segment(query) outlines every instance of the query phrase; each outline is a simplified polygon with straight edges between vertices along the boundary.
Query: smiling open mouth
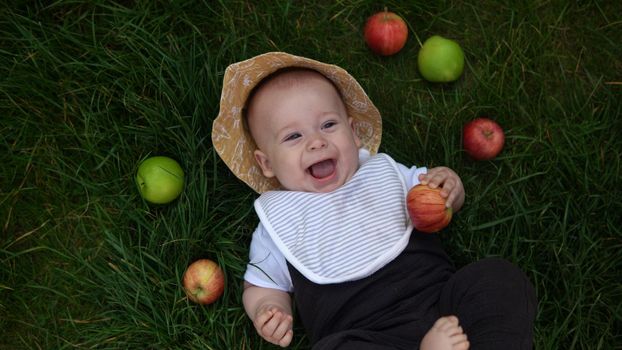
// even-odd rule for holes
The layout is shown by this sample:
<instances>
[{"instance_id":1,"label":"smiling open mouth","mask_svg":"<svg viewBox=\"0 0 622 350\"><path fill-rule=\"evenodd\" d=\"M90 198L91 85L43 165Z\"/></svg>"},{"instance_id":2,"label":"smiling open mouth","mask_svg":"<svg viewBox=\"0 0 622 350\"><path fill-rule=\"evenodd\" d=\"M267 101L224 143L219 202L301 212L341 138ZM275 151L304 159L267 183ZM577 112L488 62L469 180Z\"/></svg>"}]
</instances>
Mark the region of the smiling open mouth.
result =
<instances>
[{"instance_id":1,"label":"smiling open mouth","mask_svg":"<svg viewBox=\"0 0 622 350\"><path fill-rule=\"evenodd\" d=\"M314 178L318 179L322 179L328 177L334 173L335 169L335 163L333 159L328 159L314 164L308 168L309 172Z\"/></svg>"}]
</instances>

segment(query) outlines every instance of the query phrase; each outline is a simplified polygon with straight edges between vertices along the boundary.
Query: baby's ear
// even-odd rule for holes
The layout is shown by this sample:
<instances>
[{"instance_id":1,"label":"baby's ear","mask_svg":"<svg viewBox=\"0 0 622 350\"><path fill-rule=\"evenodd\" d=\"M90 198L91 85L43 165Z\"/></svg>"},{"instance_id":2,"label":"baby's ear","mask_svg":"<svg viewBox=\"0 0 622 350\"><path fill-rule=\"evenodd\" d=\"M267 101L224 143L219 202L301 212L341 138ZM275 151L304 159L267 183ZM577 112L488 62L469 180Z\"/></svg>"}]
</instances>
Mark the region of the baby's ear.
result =
<instances>
[{"instance_id":1,"label":"baby's ear","mask_svg":"<svg viewBox=\"0 0 622 350\"><path fill-rule=\"evenodd\" d=\"M349 116L348 121L352 130L355 143L355 145L359 148L363 147L362 146L362 143L359 138L356 132L356 130L354 126L354 122L352 117L350 117Z\"/></svg>"},{"instance_id":2,"label":"baby's ear","mask_svg":"<svg viewBox=\"0 0 622 350\"><path fill-rule=\"evenodd\" d=\"M269 160L266 154L260 150L255 150L254 153L255 159L261 169L264 176L268 178L271 178L275 176L273 171Z\"/></svg>"}]
</instances>

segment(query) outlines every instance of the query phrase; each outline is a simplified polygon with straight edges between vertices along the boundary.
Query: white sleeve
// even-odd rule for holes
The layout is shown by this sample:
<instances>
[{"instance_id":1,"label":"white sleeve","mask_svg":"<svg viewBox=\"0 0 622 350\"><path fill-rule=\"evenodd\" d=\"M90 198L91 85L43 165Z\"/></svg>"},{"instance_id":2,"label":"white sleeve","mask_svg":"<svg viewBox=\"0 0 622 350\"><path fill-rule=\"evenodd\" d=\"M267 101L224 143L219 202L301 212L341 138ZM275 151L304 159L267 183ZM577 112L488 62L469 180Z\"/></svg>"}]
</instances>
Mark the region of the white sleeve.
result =
<instances>
[{"instance_id":1,"label":"white sleeve","mask_svg":"<svg viewBox=\"0 0 622 350\"><path fill-rule=\"evenodd\" d=\"M418 179L419 175L427 173L427 167L418 167L414 166L409 168L401 164L396 162L397 166L401 173L404 177L408 190L418 184L420 183Z\"/></svg>"},{"instance_id":2,"label":"white sleeve","mask_svg":"<svg viewBox=\"0 0 622 350\"><path fill-rule=\"evenodd\" d=\"M251 241L249 257L250 258L244 277L246 281L258 287L271 288L289 292L293 292L293 286L286 261L283 255L278 249L269 235L260 222L254 233Z\"/></svg>"}]
</instances>

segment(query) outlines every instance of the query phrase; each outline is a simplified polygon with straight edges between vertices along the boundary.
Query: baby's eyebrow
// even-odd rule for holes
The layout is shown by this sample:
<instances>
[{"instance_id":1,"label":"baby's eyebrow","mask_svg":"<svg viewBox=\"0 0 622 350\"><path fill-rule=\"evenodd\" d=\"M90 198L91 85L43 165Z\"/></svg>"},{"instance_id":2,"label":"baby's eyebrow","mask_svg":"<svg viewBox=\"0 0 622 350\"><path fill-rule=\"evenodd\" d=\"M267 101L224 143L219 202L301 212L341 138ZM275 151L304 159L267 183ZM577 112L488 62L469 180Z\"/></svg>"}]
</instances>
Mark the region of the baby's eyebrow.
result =
<instances>
[{"instance_id":1,"label":"baby's eyebrow","mask_svg":"<svg viewBox=\"0 0 622 350\"><path fill-rule=\"evenodd\" d=\"M324 117L328 115L336 115L340 117L341 117L339 111L335 111L331 110L329 111L324 111L320 113L320 117Z\"/></svg>"},{"instance_id":2,"label":"baby's eyebrow","mask_svg":"<svg viewBox=\"0 0 622 350\"><path fill-rule=\"evenodd\" d=\"M296 131L295 123L289 123L280 128L276 130L275 134L277 138L281 138L291 133Z\"/></svg>"}]
</instances>

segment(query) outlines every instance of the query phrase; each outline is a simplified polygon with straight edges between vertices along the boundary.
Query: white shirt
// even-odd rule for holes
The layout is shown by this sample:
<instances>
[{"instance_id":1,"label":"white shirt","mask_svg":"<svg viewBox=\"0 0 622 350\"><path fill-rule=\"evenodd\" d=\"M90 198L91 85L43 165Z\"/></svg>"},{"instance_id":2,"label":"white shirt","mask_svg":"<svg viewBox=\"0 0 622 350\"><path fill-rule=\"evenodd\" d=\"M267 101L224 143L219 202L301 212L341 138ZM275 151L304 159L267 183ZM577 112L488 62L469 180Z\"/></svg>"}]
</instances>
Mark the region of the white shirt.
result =
<instances>
[{"instance_id":1,"label":"white shirt","mask_svg":"<svg viewBox=\"0 0 622 350\"><path fill-rule=\"evenodd\" d=\"M313 281L317 283L334 283L361 278L371 274L384 265L395 258L400 253L407 242L409 230L407 232L401 231L394 232L392 238L391 249L384 249L376 255L377 259L370 265L371 261L361 264L359 270L339 276L326 275L327 266L331 266L328 262L323 264L325 268L305 269L304 257L299 260L279 237L262 209L261 203L265 203L265 198L260 198L256 204L256 208L264 223L260 222L253 235L250 250L250 260L244 278L248 282L257 286L276 289L291 292L293 288L285 256L293 263L295 267ZM398 174L406 187L404 193L413 186L419 183L418 176L427 172L426 167L418 168L414 167L408 168L395 162L385 155L395 166ZM369 152L362 149L359 153L359 161L361 165L367 162L370 158ZM376 246L380 242L386 246L389 236L385 236L381 241L376 240ZM357 171L353 180L344 186L352 184L363 171ZM333 253L333 258L343 262L348 259L339 259L337 255ZM384 164L377 157L373 163L377 164ZM303 198L317 198L313 196L303 196ZM313 252L313 244L307 251ZM295 250L300 247L296 244Z\"/></svg>"}]
</instances>

